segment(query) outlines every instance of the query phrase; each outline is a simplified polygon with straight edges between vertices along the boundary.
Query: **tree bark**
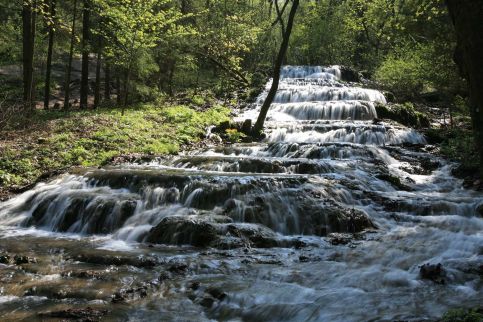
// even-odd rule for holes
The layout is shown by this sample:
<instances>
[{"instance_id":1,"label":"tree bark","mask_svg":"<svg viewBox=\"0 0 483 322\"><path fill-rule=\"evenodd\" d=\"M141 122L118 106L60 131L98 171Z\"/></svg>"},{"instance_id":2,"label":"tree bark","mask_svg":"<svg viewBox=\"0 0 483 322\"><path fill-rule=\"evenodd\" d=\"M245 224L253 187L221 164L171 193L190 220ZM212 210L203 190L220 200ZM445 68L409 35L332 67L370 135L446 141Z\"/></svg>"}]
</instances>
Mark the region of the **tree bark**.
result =
<instances>
[{"instance_id":1,"label":"tree bark","mask_svg":"<svg viewBox=\"0 0 483 322\"><path fill-rule=\"evenodd\" d=\"M104 99L108 102L111 98L111 90L110 85L111 79L110 74L110 65L107 61L104 68L105 78Z\"/></svg>"},{"instance_id":2,"label":"tree bark","mask_svg":"<svg viewBox=\"0 0 483 322\"><path fill-rule=\"evenodd\" d=\"M97 57L96 66L96 76L95 87L94 104L94 108L96 108L97 109L100 103L100 97L101 99L100 92L101 73L102 55L102 42L103 41L99 40Z\"/></svg>"},{"instance_id":3,"label":"tree bark","mask_svg":"<svg viewBox=\"0 0 483 322\"><path fill-rule=\"evenodd\" d=\"M23 101L27 107L31 99L31 94L33 67L33 54L32 31L32 9L28 0L24 0L22 10L22 38L23 47L22 51L23 57Z\"/></svg>"},{"instance_id":4,"label":"tree bark","mask_svg":"<svg viewBox=\"0 0 483 322\"><path fill-rule=\"evenodd\" d=\"M479 156L479 168L480 176L483 177L483 77L483 2L480 0L445 0L456 31L457 41L457 46L454 57L462 75L468 82L470 98L470 107L474 137L476 146Z\"/></svg>"},{"instance_id":5,"label":"tree bark","mask_svg":"<svg viewBox=\"0 0 483 322\"><path fill-rule=\"evenodd\" d=\"M121 82L120 77L118 74L116 77L116 101L118 106L120 106L122 102L121 87ZM119 71L118 72L119 74Z\"/></svg>"},{"instance_id":6,"label":"tree bark","mask_svg":"<svg viewBox=\"0 0 483 322\"><path fill-rule=\"evenodd\" d=\"M71 36L70 44L70 48L68 62L66 81L65 88L64 109L69 109L70 105L70 91L71 73L73 57L74 48L75 40L75 32L77 13L77 6L78 0L74 0L74 7Z\"/></svg>"},{"instance_id":7,"label":"tree bark","mask_svg":"<svg viewBox=\"0 0 483 322\"><path fill-rule=\"evenodd\" d=\"M89 51L90 25L90 0L84 0L83 11L83 24L82 31L83 29L82 46L82 66L81 77L80 100L80 108L85 110L88 106L89 82Z\"/></svg>"},{"instance_id":8,"label":"tree bark","mask_svg":"<svg viewBox=\"0 0 483 322\"><path fill-rule=\"evenodd\" d=\"M273 101L278 90L282 65L285 59L286 53L288 48L290 37L292 31L294 20L297 10L299 4L299 0L293 0L292 6L290 11L281 46L275 63L274 69L274 73L272 84L267 96L261 108L261 110L255 125L253 129L253 134L258 135L262 132L264 125L265 120L269 109Z\"/></svg>"},{"instance_id":9,"label":"tree bark","mask_svg":"<svg viewBox=\"0 0 483 322\"><path fill-rule=\"evenodd\" d=\"M32 111L35 107L34 101L35 97L35 83L34 72L35 72L34 68L35 46L36 28L37 6L37 0L33 0L32 22L31 25L32 30L31 33L31 68L30 82L29 97L29 106Z\"/></svg>"},{"instance_id":10,"label":"tree bark","mask_svg":"<svg viewBox=\"0 0 483 322\"><path fill-rule=\"evenodd\" d=\"M55 30L55 26L53 22L55 21L56 9L56 0L50 0L50 13L52 21L50 21L49 30L49 41L48 46L47 63L45 81L44 107L44 109L48 109L49 107L50 96L51 78L52 62L53 50Z\"/></svg>"},{"instance_id":11,"label":"tree bark","mask_svg":"<svg viewBox=\"0 0 483 322\"><path fill-rule=\"evenodd\" d=\"M129 91L130 73L130 68L128 68L127 70L126 68L124 79L124 100L122 108L122 115L124 115L125 111L126 106L127 108L128 103L129 95L128 97Z\"/></svg>"}]
</instances>

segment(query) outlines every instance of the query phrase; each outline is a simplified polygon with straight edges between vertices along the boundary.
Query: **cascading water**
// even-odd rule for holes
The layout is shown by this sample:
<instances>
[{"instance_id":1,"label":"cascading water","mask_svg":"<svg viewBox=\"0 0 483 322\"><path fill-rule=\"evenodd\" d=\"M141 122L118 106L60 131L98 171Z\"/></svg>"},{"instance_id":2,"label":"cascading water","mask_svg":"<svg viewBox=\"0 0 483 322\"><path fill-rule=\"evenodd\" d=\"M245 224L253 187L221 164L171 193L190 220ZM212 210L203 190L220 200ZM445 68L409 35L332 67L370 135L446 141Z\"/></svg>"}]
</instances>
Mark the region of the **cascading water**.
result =
<instances>
[{"instance_id":1,"label":"cascading water","mask_svg":"<svg viewBox=\"0 0 483 322\"><path fill-rule=\"evenodd\" d=\"M0 205L0 263L2 285L0 289L0 312L9 320L30 317L37 312L88 306L110 310L107 320L197 320L346 321L436 319L451 307L473 307L482 304L483 230L483 197L480 193L464 190L460 181L450 175L452 165L426 152L424 137L413 129L374 122L377 115L374 105L386 103L382 93L343 82L339 67L284 66L279 90L267 118L265 143L214 147L186 155L162 158L147 164L90 169L51 181ZM432 279L421 279L420 266L441 263L444 270ZM266 95L266 90L251 108L240 114L239 119L256 118ZM36 257L37 262L6 257L18 253Z\"/></svg>"}]
</instances>

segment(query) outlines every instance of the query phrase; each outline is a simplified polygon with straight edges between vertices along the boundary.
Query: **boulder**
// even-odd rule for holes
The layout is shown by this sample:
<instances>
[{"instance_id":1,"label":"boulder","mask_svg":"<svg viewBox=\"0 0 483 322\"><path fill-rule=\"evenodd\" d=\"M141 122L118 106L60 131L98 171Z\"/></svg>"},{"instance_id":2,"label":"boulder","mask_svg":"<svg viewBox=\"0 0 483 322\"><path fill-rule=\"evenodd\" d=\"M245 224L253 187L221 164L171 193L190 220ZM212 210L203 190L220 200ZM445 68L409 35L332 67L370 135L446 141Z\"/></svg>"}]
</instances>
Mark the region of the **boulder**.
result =
<instances>
[{"instance_id":1,"label":"boulder","mask_svg":"<svg viewBox=\"0 0 483 322\"><path fill-rule=\"evenodd\" d=\"M179 245L186 244L201 247L206 247L218 240L218 231L215 224L199 218L194 218L194 216L171 216L165 218L156 226L151 229L145 241L152 243L165 244L174 244Z\"/></svg>"},{"instance_id":2,"label":"boulder","mask_svg":"<svg viewBox=\"0 0 483 322\"><path fill-rule=\"evenodd\" d=\"M444 278L445 272L443 268L442 264L438 263L439 264L430 264L429 263L422 265L420 268L420 276L421 278L430 280L438 284L445 284L445 280Z\"/></svg>"}]
</instances>

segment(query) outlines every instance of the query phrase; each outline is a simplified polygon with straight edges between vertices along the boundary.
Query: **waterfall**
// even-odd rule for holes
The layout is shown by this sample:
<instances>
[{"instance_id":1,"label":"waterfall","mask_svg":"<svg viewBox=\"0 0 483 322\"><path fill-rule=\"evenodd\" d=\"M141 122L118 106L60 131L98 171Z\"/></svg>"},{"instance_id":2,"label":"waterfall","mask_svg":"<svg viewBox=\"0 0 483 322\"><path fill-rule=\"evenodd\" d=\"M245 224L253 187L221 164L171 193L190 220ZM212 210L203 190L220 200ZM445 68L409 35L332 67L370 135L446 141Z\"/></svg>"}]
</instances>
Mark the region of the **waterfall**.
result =
<instances>
[{"instance_id":1,"label":"waterfall","mask_svg":"<svg viewBox=\"0 0 483 322\"><path fill-rule=\"evenodd\" d=\"M143 268L114 269L104 266L89 267L116 276L75 282L73 289L105 289L107 281L120 281L123 288L146 276L157 281L142 285L181 284L172 289L145 301L146 305L126 304L130 310L119 312L135 319L158 319L160 312L182 313L178 307L188 305L196 321L208 319L346 321L435 319L450 307L463 305L471 307L482 303L481 278L483 239L483 194L462 189L462 182L451 175L453 164L425 151L426 140L421 133L401 125L377 121L376 104L387 104L384 95L379 91L343 81L340 66L283 66L281 74L280 88L268 113L264 141L210 147L175 156L160 157L146 164L127 164L99 169L88 169L44 183L0 205L0 239L7 249L34 248L40 258L50 258L65 248L67 252L114 252L117 264L138 262L141 254L151 254L161 263L150 270ZM6 283L0 295L0 312L3 302L29 307L29 297L19 297L18 287L45 305L66 292L40 293L48 277L63 286L67 280L56 268L48 268L57 273L30 281L31 289ZM443 265L445 285L422 279L418 268L427 263ZM270 81L255 102L237 116L237 120L256 119L270 86ZM77 268L86 257L63 257L61 262ZM220 287L226 295L216 295L207 285ZM92 299L107 301L99 291ZM207 297L212 305L197 305ZM173 281L163 282L166 273Z\"/></svg>"}]
</instances>

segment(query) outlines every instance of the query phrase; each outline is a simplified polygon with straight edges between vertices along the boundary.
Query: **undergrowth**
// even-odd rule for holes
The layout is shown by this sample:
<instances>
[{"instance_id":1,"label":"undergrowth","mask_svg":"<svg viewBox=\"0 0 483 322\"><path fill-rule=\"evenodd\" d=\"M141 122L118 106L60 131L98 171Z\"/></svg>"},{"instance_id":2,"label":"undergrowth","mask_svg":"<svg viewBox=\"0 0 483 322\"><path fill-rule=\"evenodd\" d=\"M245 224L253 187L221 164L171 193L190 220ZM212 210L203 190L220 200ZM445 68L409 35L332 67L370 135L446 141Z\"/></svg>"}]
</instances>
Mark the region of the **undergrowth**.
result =
<instances>
[{"instance_id":1,"label":"undergrowth","mask_svg":"<svg viewBox=\"0 0 483 322\"><path fill-rule=\"evenodd\" d=\"M30 117L28 131L17 129L3 130L0 135L0 190L7 190L34 182L43 174L75 166L101 166L106 164L116 156L132 154L144 154L157 155L177 153L182 146L200 141L208 125L220 123L229 119L230 109L217 105L203 111L198 111L183 105L158 107L153 105L140 105L126 110L123 116L118 109L108 109L77 111L37 111Z\"/></svg>"}]
</instances>

